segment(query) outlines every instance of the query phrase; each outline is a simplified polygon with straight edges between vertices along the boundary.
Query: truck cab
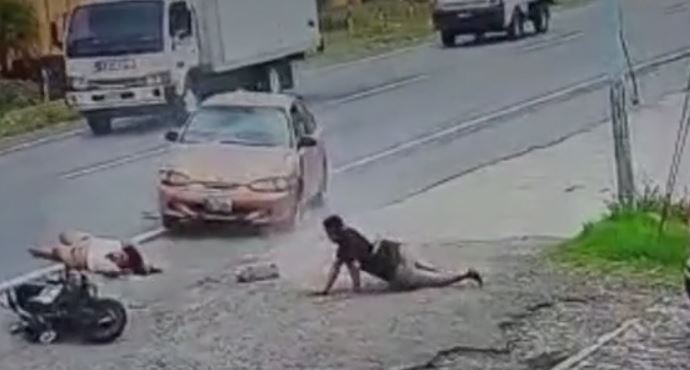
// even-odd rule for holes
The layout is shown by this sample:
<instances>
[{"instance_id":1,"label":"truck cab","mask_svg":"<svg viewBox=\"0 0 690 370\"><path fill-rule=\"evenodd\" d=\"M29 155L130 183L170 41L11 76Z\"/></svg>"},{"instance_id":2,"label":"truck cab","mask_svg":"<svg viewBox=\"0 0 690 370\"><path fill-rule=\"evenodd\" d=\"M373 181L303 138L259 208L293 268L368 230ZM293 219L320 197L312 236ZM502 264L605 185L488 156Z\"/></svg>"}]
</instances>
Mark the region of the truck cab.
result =
<instances>
[{"instance_id":1,"label":"truck cab","mask_svg":"<svg viewBox=\"0 0 690 370\"><path fill-rule=\"evenodd\" d=\"M199 64L194 28L195 24L191 4L184 0L130 0L126 1L110 0L106 1L92 1L76 7L69 18L64 44L68 91L66 97L67 103L82 112L94 133L103 134L111 130L111 119L115 117L157 113L168 109L175 103L183 88L183 78L188 70Z\"/></svg>"},{"instance_id":2,"label":"truck cab","mask_svg":"<svg viewBox=\"0 0 690 370\"><path fill-rule=\"evenodd\" d=\"M304 55L319 39L315 0L270 0L266 1L242 0L225 1L215 0L87 0L72 11L68 19L63 43L68 84L65 101L84 115L92 131L97 135L110 133L112 118L145 115L162 115L176 121L183 120L206 95L239 89L279 91L292 86L292 61Z\"/></svg>"},{"instance_id":3,"label":"truck cab","mask_svg":"<svg viewBox=\"0 0 690 370\"><path fill-rule=\"evenodd\" d=\"M481 40L487 32L506 32L511 39L519 39L525 35L525 22L532 21L536 32L541 33L547 32L550 20L549 0L434 0L432 13L434 28L440 33L442 43L446 48L455 45L457 35L473 34L476 40Z\"/></svg>"}]
</instances>

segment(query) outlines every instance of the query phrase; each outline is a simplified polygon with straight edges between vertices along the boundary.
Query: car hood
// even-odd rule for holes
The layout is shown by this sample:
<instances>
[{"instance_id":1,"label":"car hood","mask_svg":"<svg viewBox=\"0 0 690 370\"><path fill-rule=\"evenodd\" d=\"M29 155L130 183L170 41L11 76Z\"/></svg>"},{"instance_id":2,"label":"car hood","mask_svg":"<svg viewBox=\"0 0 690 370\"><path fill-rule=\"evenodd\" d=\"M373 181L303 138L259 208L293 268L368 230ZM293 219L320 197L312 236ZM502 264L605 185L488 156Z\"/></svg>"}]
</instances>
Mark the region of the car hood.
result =
<instances>
[{"instance_id":1,"label":"car hood","mask_svg":"<svg viewBox=\"0 0 690 370\"><path fill-rule=\"evenodd\" d=\"M288 149L284 148L249 147L226 144L195 144L193 145L179 145L172 149L166 162L165 169L172 169L188 176L194 181L207 182L220 182L236 184L246 184L258 179L277 176L292 176L296 171L298 160L295 154Z\"/></svg>"}]
</instances>

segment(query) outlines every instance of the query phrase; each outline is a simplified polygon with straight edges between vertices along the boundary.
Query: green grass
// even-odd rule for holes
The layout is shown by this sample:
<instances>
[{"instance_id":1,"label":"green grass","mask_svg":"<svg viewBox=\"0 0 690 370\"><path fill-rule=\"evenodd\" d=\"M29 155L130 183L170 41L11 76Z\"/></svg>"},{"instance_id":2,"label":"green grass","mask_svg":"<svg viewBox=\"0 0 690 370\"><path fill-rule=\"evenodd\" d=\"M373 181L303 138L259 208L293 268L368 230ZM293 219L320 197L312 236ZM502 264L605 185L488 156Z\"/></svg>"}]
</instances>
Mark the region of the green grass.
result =
<instances>
[{"instance_id":1,"label":"green grass","mask_svg":"<svg viewBox=\"0 0 690 370\"><path fill-rule=\"evenodd\" d=\"M391 0L373 0L353 8L349 22L346 8L329 9L322 12L320 16L321 27L325 45L325 51L315 56L309 61L313 64L326 64L356 59L404 47L418 44L429 39L433 32L430 21L430 8L427 2Z\"/></svg>"},{"instance_id":2,"label":"green grass","mask_svg":"<svg viewBox=\"0 0 690 370\"><path fill-rule=\"evenodd\" d=\"M0 115L0 138L9 137L33 131L58 125L66 122L75 120L79 118L79 114L66 106L63 101L53 101L46 103L41 103L34 105L6 111Z\"/></svg>"},{"instance_id":3,"label":"green grass","mask_svg":"<svg viewBox=\"0 0 690 370\"><path fill-rule=\"evenodd\" d=\"M675 218L668 221L661 236L659 232L659 218L656 214L640 211L625 211L612 214L595 223L587 224L578 236L558 247L552 256L555 260L571 267L609 274L634 276L648 278L658 281L672 282L679 281L688 251L688 230L684 223Z\"/></svg>"}]
</instances>

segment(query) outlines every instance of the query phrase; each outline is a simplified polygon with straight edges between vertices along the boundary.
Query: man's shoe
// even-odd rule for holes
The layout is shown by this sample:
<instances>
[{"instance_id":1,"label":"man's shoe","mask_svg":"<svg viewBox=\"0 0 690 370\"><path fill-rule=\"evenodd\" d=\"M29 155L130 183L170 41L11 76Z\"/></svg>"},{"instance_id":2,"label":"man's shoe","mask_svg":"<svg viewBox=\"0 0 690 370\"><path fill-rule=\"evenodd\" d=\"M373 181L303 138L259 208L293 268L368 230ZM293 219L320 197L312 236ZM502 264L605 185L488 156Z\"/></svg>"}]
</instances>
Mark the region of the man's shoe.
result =
<instances>
[{"instance_id":1,"label":"man's shoe","mask_svg":"<svg viewBox=\"0 0 690 370\"><path fill-rule=\"evenodd\" d=\"M469 269L467 273L468 278L472 279L473 280L481 287L483 286L483 279L477 270L473 269Z\"/></svg>"}]
</instances>

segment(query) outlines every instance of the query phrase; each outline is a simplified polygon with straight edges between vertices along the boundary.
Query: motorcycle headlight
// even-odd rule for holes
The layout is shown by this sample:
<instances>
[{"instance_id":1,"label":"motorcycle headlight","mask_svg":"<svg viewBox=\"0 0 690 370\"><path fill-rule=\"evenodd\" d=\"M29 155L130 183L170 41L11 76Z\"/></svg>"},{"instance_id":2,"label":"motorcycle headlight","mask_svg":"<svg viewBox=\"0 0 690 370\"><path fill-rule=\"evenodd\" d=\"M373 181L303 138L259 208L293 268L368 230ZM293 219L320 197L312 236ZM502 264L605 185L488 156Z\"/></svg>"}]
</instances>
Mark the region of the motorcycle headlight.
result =
<instances>
[{"instance_id":1,"label":"motorcycle headlight","mask_svg":"<svg viewBox=\"0 0 690 370\"><path fill-rule=\"evenodd\" d=\"M165 85L169 84L170 80L171 80L169 72L164 72L160 73L157 73L146 76L146 84L149 85Z\"/></svg>"},{"instance_id":2,"label":"motorcycle headlight","mask_svg":"<svg viewBox=\"0 0 690 370\"><path fill-rule=\"evenodd\" d=\"M191 182L191 178L187 175L181 172L174 170L161 170L161 182L166 185L171 186L183 186L187 185Z\"/></svg>"},{"instance_id":3,"label":"motorcycle headlight","mask_svg":"<svg viewBox=\"0 0 690 370\"><path fill-rule=\"evenodd\" d=\"M88 89L89 85L88 80L83 77L75 76L73 77L69 77L68 80L68 84L72 89L77 90L84 90Z\"/></svg>"},{"instance_id":4,"label":"motorcycle headlight","mask_svg":"<svg viewBox=\"0 0 690 370\"><path fill-rule=\"evenodd\" d=\"M287 191L290 187L291 183L288 178L282 177L272 177L274 178L269 178L257 180L253 182L249 185L249 188L254 191L261 192L282 192Z\"/></svg>"}]
</instances>

